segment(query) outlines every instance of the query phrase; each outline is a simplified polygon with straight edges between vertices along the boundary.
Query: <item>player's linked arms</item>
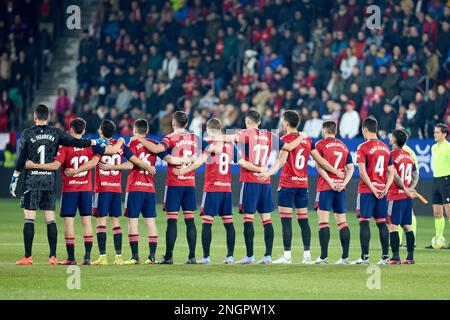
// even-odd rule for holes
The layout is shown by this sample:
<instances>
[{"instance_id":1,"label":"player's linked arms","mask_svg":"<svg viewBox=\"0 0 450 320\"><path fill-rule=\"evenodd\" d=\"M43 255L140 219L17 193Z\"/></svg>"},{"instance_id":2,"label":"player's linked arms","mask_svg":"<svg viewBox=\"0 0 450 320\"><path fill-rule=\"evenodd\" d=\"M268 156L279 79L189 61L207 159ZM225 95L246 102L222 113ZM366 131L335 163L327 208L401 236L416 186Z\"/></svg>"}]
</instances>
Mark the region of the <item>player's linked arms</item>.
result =
<instances>
[{"instance_id":1,"label":"player's linked arms","mask_svg":"<svg viewBox=\"0 0 450 320\"><path fill-rule=\"evenodd\" d=\"M113 155L119 152L124 144L125 144L125 141L123 137L120 137L117 141L115 145L113 146L107 146L106 145L104 154L107 155Z\"/></svg>"},{"instance_id":2,"label":"player's linked arms","mask_svg":"<svg viewBox=\"0 0 450 320\"><path fill-rule=\"evenodd\" d=\"M29 160L27 160L25 164L25 168L28 169L33 169L49 171L55 171L59 169L61 165L62 164L58 161L53 161L52 163L40 164L34 163L33 161Z\"/></svg>"},{"instance_id":3,"label":"player's linked arms","mask_svg":"<svg viewBox=\"0 0 450 320\"><path fill-rule=\"evenodd\" d=\"M134 154L133 156L129 158L129 162L131 162L138 167L148 172L152 175L156 174L156 170L155 167L148 165L142 160L136 156Z\"/></svg>"},{"instance_id":4,"label":"player's linked arms","mask_svg":"<svg viewBox=\"0 0 450 320\"><path fill-rule=\"evenodd\" d=\"M208 157L204 154L202 154L201 157L198 158L193 162L186 163L184 164L189 166L185 167L180 167L173 170L174 174L178 176L187 174L188 173L195 170L201 166L202 164L206 162L207 158ZM177 158L180 159L187 159L185 158ZM172 159L174 158L173 156Z\"/></svg>"},{"instance_id":5,"label":"player's linked arms","mask_svg":"<svg viewBox=\"0 0 450 320\"><path fill-rule=\"evenodd\" d=\"M129 161L118 165L112 165L100 162L99 163L98 165L100 169L106 171L119 170L130 170L135 166Z\"/></svg>"},{"instance_id":6,"label":"player's linked arms","mask_svg":"<svg viewBox=\"0 0 450 320\"><path fill-rule=\"evenodd\" d=\"M88 171L95 167L98 163L100 159L101 158L97 157L94 156L93 158L79 167L78 169L70 168L65 169L64 174L67 176L73 176L79 173L86 171Z\"/></svg>"},{"instance_id":7,"label":"player's linked arms","mask_svg":"<svg viewBox=\"0 0 450 320\"><path fill-rule=\"evenodd\" d=\"M270 169L266 168L262 168L261 173L260 173L258 178L260 181L264 181L268 179L271 176L277 173L280 168L287 162L288 154L289 154L286 150L281 150L279 154L279 156L275 163Z\"/></svg>"},{"instance_id":8,"label":"player's linked arms","mask_svg":"<svg viewBox=\"0 0 450 320\"><path fill-rule=\"evenodd\" d=\"M163 144L155 144L145 139L145 137L135 137L133 136L130 140L130 142L136 140L138 140L146 149L155 154L157 154L165 151L165 148Z\"/></svg>"}]
</instances>

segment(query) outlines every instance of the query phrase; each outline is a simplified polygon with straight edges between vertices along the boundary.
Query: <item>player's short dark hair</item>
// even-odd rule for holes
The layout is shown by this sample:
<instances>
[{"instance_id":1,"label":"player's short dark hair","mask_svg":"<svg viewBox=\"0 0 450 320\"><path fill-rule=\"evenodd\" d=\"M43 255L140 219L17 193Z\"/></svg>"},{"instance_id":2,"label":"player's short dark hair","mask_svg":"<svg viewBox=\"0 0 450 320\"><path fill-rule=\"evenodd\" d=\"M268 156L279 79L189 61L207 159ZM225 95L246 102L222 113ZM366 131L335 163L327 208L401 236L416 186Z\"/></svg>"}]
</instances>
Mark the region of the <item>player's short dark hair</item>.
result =
<instances>
[{"instance_id":1,"label":"player's short dark hair","mask_svg":"<svg viewBox=\"0 0 450 320\"><path fill-rule=\"evenodd\" d=\"M325 131L329 134L335 135L337 132L337 125L335 121L331 120L327 120L323 122L322 127Z\"/></svg>"},{"instance_id":2,"label":"player's short dark hair","mask_svg":"<svg viewBox=\"0 0 450 320\"><path fill-rule=\"evenodd\" d=\"M70 123L70 128L72 128L76 134L82 134L86 127L86 123L84 119L80 118L74 118Z\"/></svg>"},{"instance_id":3,"label":"player's short dark hair","mask_svg":"<svg viewBox=\"0 0 450 320\"><path fill-rule=\"evenodd\" d=\"M206 125L208 129L212 129L220 131L222 127L222 123L220 119L216 118L212 118L207 121Z\"/></svg>"},{"instance_id":4,"label":"player's short dark hair","mask_svg":"<svg viewBox=\"0 0 450 320\"><path fill-rule=\"evenodd\" d=\"M401 129L397 129L405 133L407 137L408 140L410 136L410 132L404 128L399 128Z\"/></svg>"},{"instance_id":5,"label":"player's short dark hair","mask_svg":"<svg viewBox=\"0 0 450 320\"><path fill-rule=\"evenodd\" d=\"M103 120L100 126L100 128L105 138L112 138L115 133L116 129L116 126L114 122L110 120L106 119L104 120Z\"/></svg>"},{"instance_id":6,"label":"player's short dark hair","mask_svg":"<svg viewBox=\"0 0 450 320\"><path fill-rule=\"evenodd\" d=\"M148 120L140 118L142 119L137 119L134 123L134 127L135 127L137 132L140 134L145 135L147 134L149 130L149 126L147 121Z\"/></svg>"},{"instance_id":7,"label":"player's short dark hair","mask_svg":"<svg viewBox=\"0 0 450 320\"><path fill-rule=\"evenodd\" d=\"M397 129L392 131L392 135L395 140L395 144L401 148L405 145L407 140L408 140L408 135L401 129Z\"/></svg>"},{"instance_id":8,"label":"player's short dark hair","mask_svg":"<svg viewBox=\"0 0 450 320\"><path fill-rule=\"evenodd\" d=\"M178 126L182 128L185 128L188 122L188 117L186 113L182 111L176 111L173 115L173 120L175 120Z\"/></svg>"},{"instance_id":9,"label":"player's short dark hair","mask_svg":"<svg viewBox=\"0 0 450 320\"><path fill-rule=\"evenodd\" d=\"M292 128L297 128L300 121L300 117L298 113L296 111L292 110L286 110L283 115L284 121L288 122L289 126Z\"/></svg>"},{"instance_id":10,"label":"player's short dark hair","mask_svg":"<svg viewBox=\"0 0 450 320\"><path fill-rule=\"evenodd\" d=\"M373 133L377 133L378 129L378 123L376 119L372 117L367 117L369 118L364 119L362 123L362 128L366 128L369 132Z\"/></svg>"},{"instance_id":11,"label":"player's short dark hair","mask_svg":"<svg viewBox=\"0 0 450 320\"><path fill-rule=\"evenodd\" d=\"M259 123L261 121L261 117L260 113L256 110L255 109L251 109L246 112L245 117L246 118L250 119L253 123Z\"/></svg>"},{"instance_id":12,"label":"player's short dark hair","mask_svg":"<svg viewBox=\"0 0 450 320\"><path fill-rule=\"evenodd\" d=\"M43 104L38 104L35 108L34 112L38 120L46 121L49 117L49 109L47 105Z\"/></svg>"},{"instance_id":13,"label":"player's short dark hair","mask_svg":"<svg viewBox=\"0 0 450 320\"><path fill-rule=\"evenodd\" d=\"M439 123L435 125L435 128L440 128L442 133L446 135L446 139L448 137L449 131L447 125L446 125L442 123Z\"/></svg>"}]
</instances>

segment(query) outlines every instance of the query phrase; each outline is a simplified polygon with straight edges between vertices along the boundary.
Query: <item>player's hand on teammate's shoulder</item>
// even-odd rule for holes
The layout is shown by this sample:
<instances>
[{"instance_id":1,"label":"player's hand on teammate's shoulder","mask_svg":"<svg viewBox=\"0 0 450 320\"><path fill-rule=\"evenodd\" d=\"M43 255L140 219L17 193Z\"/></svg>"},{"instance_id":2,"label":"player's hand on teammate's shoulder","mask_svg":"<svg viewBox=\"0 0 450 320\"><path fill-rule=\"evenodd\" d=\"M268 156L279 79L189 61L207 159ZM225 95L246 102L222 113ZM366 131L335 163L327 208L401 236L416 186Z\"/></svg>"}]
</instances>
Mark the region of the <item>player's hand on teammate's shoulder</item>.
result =
<instances>
[{"instance_id":1,"label":"player's hand on teammate's shoulder","mask_svg":"<svg viewBox=\"0 0 450 320\"><path fill-rule=\"evenodd\" d=\"M95 142L97 146L105 146L109 145L109 141L101 137L100 137L96 139L95 138Z\"/></svg>"}]
</instances>

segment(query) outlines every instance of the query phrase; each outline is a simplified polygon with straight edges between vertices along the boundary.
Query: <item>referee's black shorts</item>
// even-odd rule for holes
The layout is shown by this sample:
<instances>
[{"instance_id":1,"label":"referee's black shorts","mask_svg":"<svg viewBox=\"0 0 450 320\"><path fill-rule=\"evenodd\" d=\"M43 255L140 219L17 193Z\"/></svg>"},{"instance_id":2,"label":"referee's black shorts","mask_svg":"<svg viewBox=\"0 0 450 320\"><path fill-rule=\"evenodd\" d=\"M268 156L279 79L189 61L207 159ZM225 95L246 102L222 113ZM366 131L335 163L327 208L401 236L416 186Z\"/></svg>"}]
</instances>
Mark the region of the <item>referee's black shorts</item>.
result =
<instances>
[{"instance_id":1,"label":"referee's black shorts","mask_svg":"<svg viewBox=\"0 0 450 320\"><path fill-rule=\"evenodd\" d=\"M39 210L48 211L55 211L55 198L56 196L54 191L27 190L23 194L21 200L21 206L23 209L35 211Z\"/></svg>"},{"instance_id":2,"label":"referee's black shorts","mask_svg":"<svg viewBox=\"0 0 450 320\"><path fill-rule=\"evenodd\" d=\"M434 178L433 181L432 200L432 204L440 205L449 204L450 202L450 176L446 176L444 177Z\"/></svg>"}]
</instances>

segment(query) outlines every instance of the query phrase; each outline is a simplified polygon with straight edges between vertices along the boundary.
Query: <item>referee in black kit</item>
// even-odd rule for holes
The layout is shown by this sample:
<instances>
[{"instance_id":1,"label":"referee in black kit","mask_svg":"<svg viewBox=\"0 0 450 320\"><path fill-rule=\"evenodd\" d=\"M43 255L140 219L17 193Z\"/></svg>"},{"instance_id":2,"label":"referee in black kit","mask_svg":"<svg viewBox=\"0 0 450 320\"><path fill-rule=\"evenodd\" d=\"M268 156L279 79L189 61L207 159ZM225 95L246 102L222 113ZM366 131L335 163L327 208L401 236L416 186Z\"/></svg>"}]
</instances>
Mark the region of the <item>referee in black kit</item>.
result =
<instances>
[{"instance_id":1,"label":"referee in black kit","mask_svg":"<svg viewBox=\"0 0 450 320\"><path fill-rule=\"evenodd\" d=\"M56 255L57 231L55 219L55 180L56 172L33 169L25 169L24 190L21 200L21 206L24 210L24 220L23 235L25 250L25 256L15 264L22 265L32 265L32 244L34 236L34 226L37 210L43 210L47 226L47 235L50 248L49 265L57 265ZM20 172L24 167L27 160L42 164L53 162L55 156L60 145L72 146L81 148L85 148L93 145L108 144L105 140L101 138L94 140L77 139L57 128L50 127L46 124L49 117L49 108L43 104L38 104L34 111L34 118L35 126L24 130L21 137L19 153L14 173L11 179L10 188L10 193L14 198Z\"/></svg>"},{"instance_id":2,"label":"referee in black kit","mask_svg":"<svg viewBox=\"0 0 450 320\"><path fill-rule=\"evenodd\" d=\"M444 209L450 223L450 142L447 140L449 132L448 127L444 124L439 123L434 127L434 138L436 142L431 148L433 169L433 183L432 200L435 223L436 236L443 236L445 227ZM429 249L433 247L429 245L430 246L425 247Z\"/></svg>"}]
</instances>

